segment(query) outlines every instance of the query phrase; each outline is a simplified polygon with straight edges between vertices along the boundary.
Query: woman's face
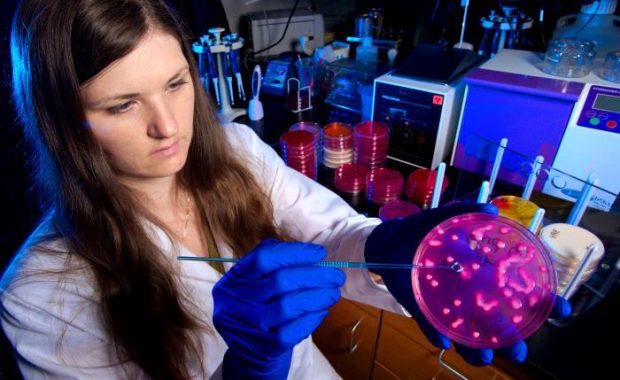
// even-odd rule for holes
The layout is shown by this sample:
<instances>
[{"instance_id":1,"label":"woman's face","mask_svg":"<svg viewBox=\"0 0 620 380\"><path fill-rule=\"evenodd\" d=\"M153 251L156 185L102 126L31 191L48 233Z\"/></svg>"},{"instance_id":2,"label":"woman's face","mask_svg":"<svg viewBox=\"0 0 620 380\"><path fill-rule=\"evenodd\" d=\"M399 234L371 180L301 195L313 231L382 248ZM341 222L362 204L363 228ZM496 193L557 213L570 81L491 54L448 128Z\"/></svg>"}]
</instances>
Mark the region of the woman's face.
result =
<instances>
[{"instance_id":1,"label":"woman's face","mask_svg":"<svg viewBox=\"0 0 620 380\"><path fill-rule=\"evenodd\" d=\"M152 28L131 53L114 62L82 87L80 95L88 123L96 140L100 143L107 155L113 168L120 177L132 181L139 181L172 176L180 170L185 163L193 131L194 89L188 63L177 40L171 34Z\"/></svg>"}]
</instances>

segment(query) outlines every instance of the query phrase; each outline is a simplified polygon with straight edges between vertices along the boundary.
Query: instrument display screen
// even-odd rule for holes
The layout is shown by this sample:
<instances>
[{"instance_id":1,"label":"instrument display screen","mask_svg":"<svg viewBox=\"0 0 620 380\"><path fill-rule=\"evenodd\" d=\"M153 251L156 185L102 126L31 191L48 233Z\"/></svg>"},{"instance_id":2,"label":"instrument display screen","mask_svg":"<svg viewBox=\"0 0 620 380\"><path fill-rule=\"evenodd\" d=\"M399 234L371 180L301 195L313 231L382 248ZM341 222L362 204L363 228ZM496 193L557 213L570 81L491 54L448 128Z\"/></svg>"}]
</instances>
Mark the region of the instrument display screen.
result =
<instances>
[{"instance_id":1,"label":"instrument display screen","mask_svg":"<svg viewBox=\"0 0 620 380\"><path fill-rule=\"evenodd\" d=\"M596 97L592 106L593 109L610 112L616 113L620 113L620 97L601 94L599 93Z\"/></svg>"}]
</instances>

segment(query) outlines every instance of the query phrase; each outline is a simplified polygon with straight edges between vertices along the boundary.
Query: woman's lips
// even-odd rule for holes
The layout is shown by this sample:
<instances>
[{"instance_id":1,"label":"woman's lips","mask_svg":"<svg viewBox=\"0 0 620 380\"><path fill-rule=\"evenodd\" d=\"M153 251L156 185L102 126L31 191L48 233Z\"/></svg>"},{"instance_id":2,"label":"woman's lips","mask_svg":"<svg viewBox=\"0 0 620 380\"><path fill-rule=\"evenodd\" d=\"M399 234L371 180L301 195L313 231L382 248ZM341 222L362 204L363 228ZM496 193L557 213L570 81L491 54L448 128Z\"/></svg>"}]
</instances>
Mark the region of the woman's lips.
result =
<instances>
[{"instance_id":1,"label":"woman's lips","mask_svg":"<svg viewBox=\"0 0 620 380\"><path fill-rule=\"evenodd\" d=\"M167 157L168 156L174 155L178 151L179 147L179 142L178 140L173 143L169 145L157 150L152 153L154 155L163 156Z\"/></svg>"}]
</instances>

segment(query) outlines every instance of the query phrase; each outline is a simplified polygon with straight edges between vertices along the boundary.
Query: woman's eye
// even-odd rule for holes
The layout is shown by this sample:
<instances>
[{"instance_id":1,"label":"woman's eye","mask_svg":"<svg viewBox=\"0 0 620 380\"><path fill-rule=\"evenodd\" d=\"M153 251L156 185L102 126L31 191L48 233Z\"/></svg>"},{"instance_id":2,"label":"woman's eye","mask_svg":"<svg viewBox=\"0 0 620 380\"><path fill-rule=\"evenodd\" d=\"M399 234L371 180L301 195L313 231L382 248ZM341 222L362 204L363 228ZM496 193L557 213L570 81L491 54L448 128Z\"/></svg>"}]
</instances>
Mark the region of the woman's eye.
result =
<instances>
[{"instance_id":1,"label":"woman's eye","mask_svg":"<svg viewBox=\"0 0 620 380\"><path fill-rule=\"evenodd\" d=\"M132 101L108 108L107 111L112 114L116 114L121 113L128 111L131 107L133 103Z\"/></svg>"},{"instance_id":2,"label":"woman's eye","mask_svg":"<svg viewBox=\"0 0 620 380\"><path fill-rule=\"evenodd\" d=\"M178 81L171 83L168 87L168 89L174 91L178 89L183 85L187 83L185 80L178 80Z\"/></svg>"}]
</instances>

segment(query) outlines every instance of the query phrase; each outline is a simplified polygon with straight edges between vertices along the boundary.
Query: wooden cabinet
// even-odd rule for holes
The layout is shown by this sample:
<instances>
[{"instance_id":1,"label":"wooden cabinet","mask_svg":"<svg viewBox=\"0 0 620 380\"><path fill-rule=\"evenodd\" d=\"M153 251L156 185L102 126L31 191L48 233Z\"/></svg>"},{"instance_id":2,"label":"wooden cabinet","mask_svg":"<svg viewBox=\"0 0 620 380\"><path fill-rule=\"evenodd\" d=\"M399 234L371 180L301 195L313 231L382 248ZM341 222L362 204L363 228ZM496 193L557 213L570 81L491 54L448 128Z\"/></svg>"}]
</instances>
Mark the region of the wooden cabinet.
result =
<instances>
[{"instance_id":1,"label":"wooden cabinet","mask_svg":"<svg viewBox=\"0 0 620 380\"><path fill-rule=\"evenodd\" d=\"M371 374L371 378L376 379L390 378L399 379L459 379L459 377L440 365L438 357L440 350L429 343L414 321L410 318L383 311L380 332L375 355L375 371ZM475 367L467 364L452 348L442 356L445 363L469 379L509 379L512 378L495 366ZM394 377L386 377L383 373L387 370Z\"/></svg>"},{"instance_id":2,"label":"wooden cabinet","mask_svg":"<svg viewBox=\"0 0 620 380\"><path fill-rule=\"evenodd\" d=\"M336 370L344 379L370 379L379 328L381 315L381 310L368 306L343 299L339 303L330 309L328 317L313 335L314 341Z\"/></svg>"},{"instance_id":3,"label":"wooden cabinet","mask_svg":"<svg viewBox=\"0 0 620 380\"><path fill-rule=\"evenodd\" d=\"M430 344L419 329L415 321L409 318L343 299L333 308L325 321L313 336L316 343L339 374L345 379L421 379L452 380L461 378L440 364L439 359L440 350ZM444 353L443 360L446 364L470 379L481 380L506 380L514 378L495 365L483 367L475 367L468 364L452 349Z\"/></svg>"}]
</instances>

